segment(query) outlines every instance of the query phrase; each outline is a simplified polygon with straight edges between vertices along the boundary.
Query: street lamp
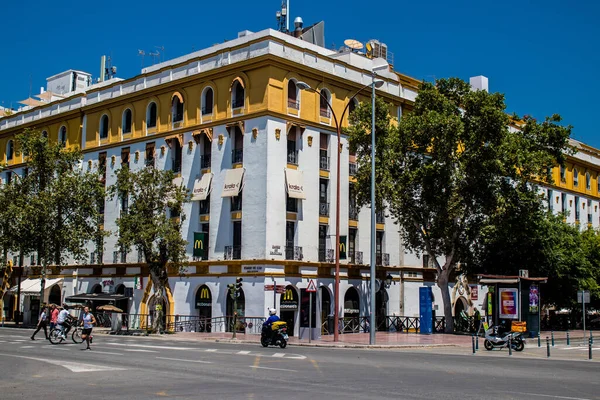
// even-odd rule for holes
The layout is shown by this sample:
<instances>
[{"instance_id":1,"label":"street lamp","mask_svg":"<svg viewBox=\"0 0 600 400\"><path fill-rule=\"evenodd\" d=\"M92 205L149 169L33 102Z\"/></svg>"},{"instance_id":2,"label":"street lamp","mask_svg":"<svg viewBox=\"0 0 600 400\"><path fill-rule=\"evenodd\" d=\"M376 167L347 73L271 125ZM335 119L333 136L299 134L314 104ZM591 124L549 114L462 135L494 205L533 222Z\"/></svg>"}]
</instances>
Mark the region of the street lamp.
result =
<instances>
[{"instance_id":1,"label":"street lamp","mask_svg":"<svg viewBox=\"0 0 600 400\"><path fill-rule=\"evenodd\" d=\"M335 242L336 248L335 276L334 303L334 341L339 341L339 294L340 272L340 259L339 255L340 249L340 164L341 142L341 124L346 113L353 99L363 90L372 86L374 93L374 88L379 88L385 83L381 80L375 80L375 75L373 75L372 82L362 87L350 97L343 111L339 121L327 97L322 92L311 87L306 82L297 82L296 86L300 89L315 92L325 101L333 116L336 128L338 152L336 156L337 161L336 170L336 220L335 224L336 238Z\"/></svg>"}]
</instances>

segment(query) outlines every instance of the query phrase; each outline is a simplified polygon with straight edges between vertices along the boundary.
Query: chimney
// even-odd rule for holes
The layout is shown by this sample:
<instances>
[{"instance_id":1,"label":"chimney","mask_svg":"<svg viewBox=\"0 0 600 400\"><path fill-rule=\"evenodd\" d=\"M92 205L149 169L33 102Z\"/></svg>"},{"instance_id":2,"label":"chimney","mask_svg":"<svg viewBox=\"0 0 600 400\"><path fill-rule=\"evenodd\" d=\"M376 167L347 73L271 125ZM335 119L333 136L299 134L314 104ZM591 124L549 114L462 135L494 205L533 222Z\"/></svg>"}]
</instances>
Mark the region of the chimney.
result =
<instances>
[{"instance_id":1,"label":"chimney","mask_svg":"<svg viewBox=\"0 0 600 400\"><path fill-rule=\"evenodd\" d=\"M488 78L484 76L480 75L480 76L471 77L470 79L470 83L472 90L476 91L479 90L483 90L487 92L489 91L488 88Z\"/></svg>"},{"instance_id":2,"label":"chimney","mask_svg":"<svg viewBox=\"0 0 600 400\"><path fill-rule=\"evenodd\" d=\"M294 27L295 25L294 33L294 37L298 38L302 35L303 29L303 21L301 17L297 17L294 21Z\"/></svg>"}]
</instances>

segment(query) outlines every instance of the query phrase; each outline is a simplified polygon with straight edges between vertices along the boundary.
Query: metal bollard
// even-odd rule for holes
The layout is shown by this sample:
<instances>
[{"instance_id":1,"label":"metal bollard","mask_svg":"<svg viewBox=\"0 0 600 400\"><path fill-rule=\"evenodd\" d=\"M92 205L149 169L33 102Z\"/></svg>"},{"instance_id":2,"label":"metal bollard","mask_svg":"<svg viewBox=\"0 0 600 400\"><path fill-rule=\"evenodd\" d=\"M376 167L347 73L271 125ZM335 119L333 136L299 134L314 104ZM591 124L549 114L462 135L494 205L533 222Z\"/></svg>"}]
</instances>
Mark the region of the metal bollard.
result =
<instances>
[{"instance_id":1,"label":"metal bollard","mask_svg":"<svg viewBox=\"0 0 600 400\"><path fill-rule=\"evenodd\" d=\"M546 339L547 349L547 357L550 358L550 345L549 338L547 335Z\"/></svg>"},{"instance_id":2,"label":"metal bollard","mask_svg":"<svg viewBox=\"0 0 600 400\"><path fill-rule=\"evenodd\" d=\"M589 360L592 360L592 349L593 341L590 337L589 341L589 345L588 349L589 353Z\"/></svg>"},{"instance_id":3,"label":"metal bollard","mask_svg":"<svg viewBox=\"0 0 600 400\"><path fill-rule=\"evenodd\" d=\"M477 334L475 338L476 340L476 345L475 347L477 352L479 349L479 337Z\"/></svg>"},{"instance_id":4,"label":"metal bollard","mask_svg":"<svg viewBox=\"0 0 600 400\"><path fill-rule=\"evenodd\" d=\"M473 334L472 339L472 354L475 354L476 353L475 344L475 337Z\"/></svg>"},{"instance_id":5,"label":"metal bollard","mask_svg":"<svg viewBox=\"0 0 600 400\"><path fill-rule=\"evenodd\" d=\"M512 335L510 335L508 341L509 356L512 356Z\"/></svg>"},{"instance_id":6,"label":"metal bollard","mask_svg":"<svg viewBox=\"0 0 600 400\"><path fill-rule=\"evenodd\" d=\"M551 335L552 347L554 347L555 346L554 333L555 332L551 331Z\"/></svg>"},{"instance_id":7,"label":"metal bollard","mask_svg":"<svg viewBox=\"0 0 600 400\"><path fill-rule=\"evenodd\" d=\"M541 334L538 330L538 336L537 334L538 342L538 347L541 347Z\"/></svg>"},{"instance_id":8,"label":"metal bollard","mask_svg":"<svg viewBox=\"0 0 600 400\"><path fill-rule=\"evenodd\" d=\"M591 330L589 331L590 333L590 339L593 346L593 335Z\"/></svg>"},{"instance_id":9,"label":"metal bollard","mask_svg":"<svg viewBox=\"0 0 600 400\"><path fill-rule=\"evenodd\" d=\"M570 335L568 329L566 332L566 340L567 346L570 346Z\"/></svg>"}]
</instances>

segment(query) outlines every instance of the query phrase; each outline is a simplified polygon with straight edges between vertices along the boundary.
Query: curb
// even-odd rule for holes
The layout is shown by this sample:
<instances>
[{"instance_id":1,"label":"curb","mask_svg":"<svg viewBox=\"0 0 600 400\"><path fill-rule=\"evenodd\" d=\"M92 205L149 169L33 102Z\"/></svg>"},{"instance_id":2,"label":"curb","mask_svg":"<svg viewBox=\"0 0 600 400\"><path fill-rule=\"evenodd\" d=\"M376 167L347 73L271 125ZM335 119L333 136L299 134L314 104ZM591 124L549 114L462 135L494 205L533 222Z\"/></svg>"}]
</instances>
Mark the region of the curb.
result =
<instances>
[{"instance_id":1,"label":"curb","mask_svg":"<svg viewBox=\"0 0 600 400\"><path fill-rule=\"evenodd\" d=\"M338 344L330 343L288 343L288 347L310 347L333 348L348 348L371 349L400 349L423 348L455 347L460 347L455 344L414 344L382 345L378 345L342 343ZM206 338L201 340L205 341L218 343L241 344L260 344L260 342L247 340Z\"/></svg>"}]
</instances>

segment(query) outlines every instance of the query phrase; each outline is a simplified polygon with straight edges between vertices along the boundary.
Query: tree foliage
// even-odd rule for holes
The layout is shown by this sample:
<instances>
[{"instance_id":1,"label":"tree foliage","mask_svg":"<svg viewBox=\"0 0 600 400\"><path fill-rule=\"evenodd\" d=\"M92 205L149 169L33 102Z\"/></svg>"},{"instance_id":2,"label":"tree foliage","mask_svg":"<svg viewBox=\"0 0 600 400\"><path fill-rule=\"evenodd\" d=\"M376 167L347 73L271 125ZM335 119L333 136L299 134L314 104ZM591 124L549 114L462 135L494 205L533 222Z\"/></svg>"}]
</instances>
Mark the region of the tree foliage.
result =
<instances>
[{"instance_id":1,"label":"tree foliage","mask_svg":"<svg viewBox=\"0 0 600 400\"><path fill-rule=\"evenodd\" d=\"M82 155L80 151L67 149L60 145L50 143L39 131L27 130L16 137L17 148L23 153L26 165L22 176L17 175L1 189L1 197L7 200L0 212L10 218L4 222L2 229L4 249L25 254L34 252L37 256L37 264L42 266L42 278L45 277L46 267L50 265L62 265L71 257L76 260L84 260L87 256L87 244L99 235L99 211L97 205L98 199L104 197L104 188L97 173L82 170ZM42 279L42 293L45 287Z\"/></svg>"},{"instance_id":2,"label":"tree foliage","mask_svg":"<svg viewBox=\"0 0 600 400\"><path fill-rule=\"evenodd\" d=\"M165 288L168 283L168 264L180 269L184 267L187 241L182 238L181 231L182 224L185 219L185 215L182 211L183 204L189 201L189 195L187 189L174 183L174 172L146 167L135 172L124 166L116 172L117 182L109 188L110 198L128 196L128 209L116 221L118 228L118 244L122 251L126 251L133 247L142 253L149 268L156 298L163 301ZM154 329L160 331L162 322L160 314L154 320Z\"/></svg>"},{"instance_id":3,"label":"tree foliage","mask_svg":"<svg viewBox=\"0 0 600 400\"><path fill-rule=\"evenodd\" d=\"M417 254L428 253L438 273L437 283L442 293L447 330L452 332L453 328L448 279L458 264L472 258L471 254L477 251L482 233L501 209L509 209L514 201L530 202L539 210L541 199L536 197L532 183L537 180L550 180L549 169L557 163L564 163L571 128L560 126L560 116L555 115L540 123L528 117L521 120L514 116L512 120L506 113L503 94L471 90L469 84L456 78L438 80L436 84L422 83L412 112L404 115L397 125L391 121L381 100L377 102L376 156L377 202L388 206L388 210L398 222L401 236L406 247ZM370 106L361 105L353 116L358 119L348 132L359 161L358 188L358 200L361 205L367 204L370 193L370 138L367 134L371 116ZM519 130L509 127L519 119Z\"/></svg>"}]
</instances>

